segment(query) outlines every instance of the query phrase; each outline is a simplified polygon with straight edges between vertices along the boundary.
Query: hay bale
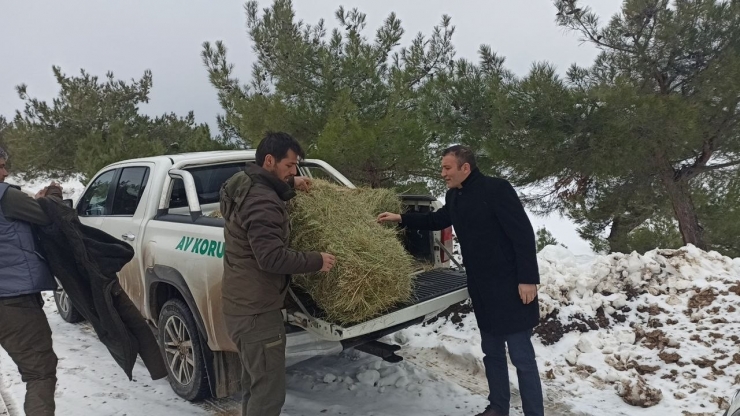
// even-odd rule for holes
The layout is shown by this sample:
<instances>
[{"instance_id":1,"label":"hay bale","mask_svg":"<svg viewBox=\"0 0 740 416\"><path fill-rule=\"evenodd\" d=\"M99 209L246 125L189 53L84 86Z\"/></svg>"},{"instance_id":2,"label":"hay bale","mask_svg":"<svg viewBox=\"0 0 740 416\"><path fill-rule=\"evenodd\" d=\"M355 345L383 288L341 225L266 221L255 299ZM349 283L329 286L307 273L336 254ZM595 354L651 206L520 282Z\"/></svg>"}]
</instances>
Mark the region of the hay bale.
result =
<instances>
[{"instance_id":1,"label":"hay bale","mask_svg":"<svg viewBox=\"0 0 740 416\"><path fill-rule=\"evenodd\" d=\"M326 314L329 321L342 324L350 324L365 321L381 314L395 305L409 300L413 291L413 272L429 266L417 263L401 243L397 229L392 225L381 225L376 223L377 214L384 212L401 212L404 208L401 200L393 190L364 188L352 189L321 180L314 180L310 193L299 192L289 205L291 224L291 248L301 251L329 252L337 257L337 263L331 272L295 276L294 283L305 290ZM220 211L213 211L209 217L222 218Z\"/></svg>"},{"instance_id":2,"label":"hay bale","mask_svg":"<svg viewBox=\"0 0 740 416\"><path fill-rule=\"evenodd\" d=\"M325 181L315 180L310 193L300 193L291 202L291 247L301 251L319 251L333 253L337 259L336 267L329 273L296 276L295 283L304 289L327 314L328 321L346 324L360 322L376 317L398 303L409 300L413 290L414 260L403 247L395 227L376 224L377 215L383 211L400 212L404 205L393 190L364 188L352 189L335 185Z\"/></svg>"}]
</instances>

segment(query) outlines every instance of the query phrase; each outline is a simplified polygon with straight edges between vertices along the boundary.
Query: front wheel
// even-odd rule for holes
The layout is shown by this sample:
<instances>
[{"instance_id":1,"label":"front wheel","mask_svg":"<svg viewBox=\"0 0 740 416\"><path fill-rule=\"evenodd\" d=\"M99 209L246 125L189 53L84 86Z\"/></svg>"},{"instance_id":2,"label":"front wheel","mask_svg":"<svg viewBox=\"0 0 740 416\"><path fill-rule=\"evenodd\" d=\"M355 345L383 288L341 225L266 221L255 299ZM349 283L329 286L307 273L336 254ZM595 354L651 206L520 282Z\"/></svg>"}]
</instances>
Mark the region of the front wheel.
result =
<instances>
[{"instance_id":1,"label":"front wheel","mask_svg":"<svg viewBox=\"0 0 740 416\"><path fill-rule=\"evenodd\" d=\"M84 318L74 307L65 291L59 282L57 280L58 288L54 292L54 297L57 308L58 311L63 320L69 323L77 323L82 322Z\"/></svg>"},{"instance_id":2,"label":"front wheel","mask_svg":"<svg viewBox=\"0 0 740 416\"><path fill-rule=\"evenodd\" d=\"M200 342L200 337L191 312L185 303L178 299L172 299L165 303L159 315L158 326L159 343L166 360L170 384L173 390L181 397L189 401L197 401L206 398L210 392L205 365Z\"/></svg>"}]
</instances>

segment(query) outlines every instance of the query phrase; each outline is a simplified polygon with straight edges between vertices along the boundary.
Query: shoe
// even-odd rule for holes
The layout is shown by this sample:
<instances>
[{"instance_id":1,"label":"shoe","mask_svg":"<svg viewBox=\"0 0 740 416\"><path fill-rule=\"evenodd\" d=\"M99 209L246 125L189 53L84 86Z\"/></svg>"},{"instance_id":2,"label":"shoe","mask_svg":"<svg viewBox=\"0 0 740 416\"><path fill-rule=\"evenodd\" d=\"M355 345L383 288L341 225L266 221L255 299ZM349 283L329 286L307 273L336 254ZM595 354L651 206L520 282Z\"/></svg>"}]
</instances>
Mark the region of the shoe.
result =
<instances>
[{"instance_id":1,"label":"shoe","mask_svg":"<svg viewBox=\"0 0 740 416\"><path fill-rule=\"evenodd\" d=\"M476 415L474 416L509 416L508 413L501 413L495 410L494 410L489 404L483 412Z\"/></svg>"}]
</instances>

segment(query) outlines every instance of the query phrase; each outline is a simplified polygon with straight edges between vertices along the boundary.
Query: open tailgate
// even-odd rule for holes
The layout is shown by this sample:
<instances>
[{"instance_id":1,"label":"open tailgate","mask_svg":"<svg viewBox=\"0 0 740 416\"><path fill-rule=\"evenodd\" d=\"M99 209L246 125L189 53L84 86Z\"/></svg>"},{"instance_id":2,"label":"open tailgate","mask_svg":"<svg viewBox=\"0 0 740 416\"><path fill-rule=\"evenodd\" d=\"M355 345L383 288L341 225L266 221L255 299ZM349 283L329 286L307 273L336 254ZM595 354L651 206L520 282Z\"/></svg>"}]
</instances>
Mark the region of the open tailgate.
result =
<instances>
[{"instance_id":1,"label":"open tailgate","mask_svg":"<svg viewBox=\"0 0 740 416\"><path fill-rule=\"evenodd\" d=\"M325 314L305 292L293 287L297 302L299 311L291 311L288 315L288 322L315 334L324 339L331 341L342 341L385 330L394 327L402 328L404 323L414 324L420 317L422 322L432 318L450 306L465 300L469 297L467 289L466 276L464 272L450 269L436 269L419 273L414 280L414 290L411 301L398 305L381 316L361 323L346 327L328 322L324 320Z\"/></svg>"}]
</instances>

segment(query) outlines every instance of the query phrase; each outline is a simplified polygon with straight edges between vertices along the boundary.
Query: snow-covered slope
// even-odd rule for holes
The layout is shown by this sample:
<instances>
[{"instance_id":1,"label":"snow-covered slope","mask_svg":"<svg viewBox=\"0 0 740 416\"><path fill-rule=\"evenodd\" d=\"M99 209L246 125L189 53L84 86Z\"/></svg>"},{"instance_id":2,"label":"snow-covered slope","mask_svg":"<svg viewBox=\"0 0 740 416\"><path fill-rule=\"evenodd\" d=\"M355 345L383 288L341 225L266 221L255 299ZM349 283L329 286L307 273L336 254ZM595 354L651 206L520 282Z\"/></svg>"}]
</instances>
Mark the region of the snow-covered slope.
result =
<instances>
[{"instance_id":1,"label":"snow-covered slope","mask_svg":"<svg viewBox=\"0 0 740 416\"><path fill-rule=\"evenodd\" d=\"M595 415L721 415L730 394L740 387L740 261L688 246L678 250L655 250L644 254L615 254L585 258L575 256L562 247L548 246L539 255L541 279L540 296L542 324L537 328L535 341L540 369L547 391L572 405L572 411ZM441 359L483 377L482 355L477 327L472 314L458 313L430 324L407 329L391 337L394 341L414 350L433 349ZM512 380L516 381L514 368L510 368Z\"/></svg>"}]
</instances>

